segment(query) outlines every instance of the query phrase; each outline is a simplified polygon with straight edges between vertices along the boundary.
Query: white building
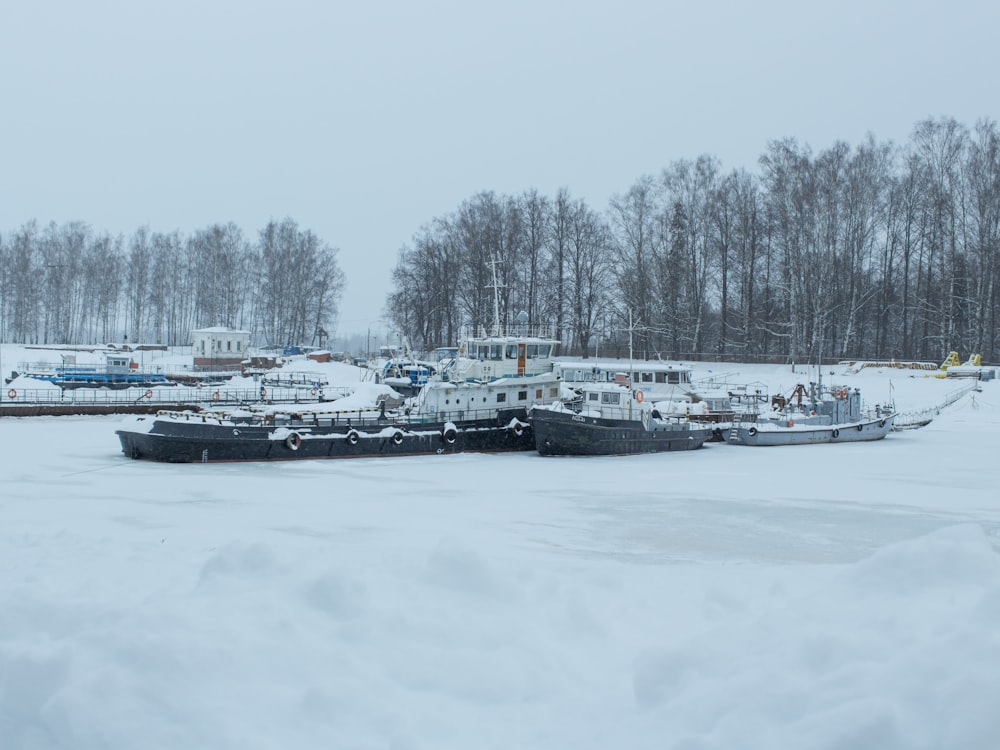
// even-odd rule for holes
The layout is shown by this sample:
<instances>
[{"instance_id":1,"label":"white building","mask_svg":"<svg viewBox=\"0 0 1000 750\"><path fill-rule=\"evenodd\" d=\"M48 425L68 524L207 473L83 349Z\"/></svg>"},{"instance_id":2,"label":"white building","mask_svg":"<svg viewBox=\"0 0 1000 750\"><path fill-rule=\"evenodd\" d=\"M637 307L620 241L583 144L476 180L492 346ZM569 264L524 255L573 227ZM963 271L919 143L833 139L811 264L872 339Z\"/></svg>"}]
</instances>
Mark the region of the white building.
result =
<instances>
[{"instance_id":1,"label":"white building","mask_svg":"<svg viewBox=\"0 0 1000 750\"><path fill-rule=\"evenodd\" d=\"M193 330L193 365L204 367L224 367L237 365L248 357L249 332L244 330L237 330L219 326Z\"/></svg>"}]
</instances>

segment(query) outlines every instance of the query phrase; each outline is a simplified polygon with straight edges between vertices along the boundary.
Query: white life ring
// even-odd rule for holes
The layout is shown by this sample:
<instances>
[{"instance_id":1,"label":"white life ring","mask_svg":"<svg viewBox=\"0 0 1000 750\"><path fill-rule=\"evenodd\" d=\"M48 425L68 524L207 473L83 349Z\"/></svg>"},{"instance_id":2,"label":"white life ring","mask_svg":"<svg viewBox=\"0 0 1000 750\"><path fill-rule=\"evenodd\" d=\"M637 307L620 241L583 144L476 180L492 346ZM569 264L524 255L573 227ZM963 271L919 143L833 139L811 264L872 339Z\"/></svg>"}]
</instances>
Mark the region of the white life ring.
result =
<instances>
[{"instance_id":1,"label":"white life ring","mask_svg":"<svg viewBox=\"0 0 1000 750\"><path fill-rule=\"evenodd\" d=\"M450 428L445 429L442 436L444 441L448 444L451 445L455 443L457 438L457 432L454 428L448 427Z\"/></svg>"},{"instance_id":2,"label":"white life ring","mask_svg":"<svg viewBox=\"0 0 1000 750\"><path fill-rule=\"evenodd\" d=\"M316 396L317 394L317 390L316 388L312 388L310 391L310 393L312 396Z\"/></svg>"},{"instance_id":3,"label":"white life ring","mask_svg":"<svg viewBox=\"0 0 1000 750\"><path fill-rule=\"evenodd\" d=\"M145 398L150 399L152 398L153 393L151 389L149 389L145 391Z\"/></svg>"},{"instance_id":4,"label":"white life ring","mask_svg":"<svg viewBox=\"0 0 1000 750\"><path fill-rule=\"evenodd\" d=\"M286 446L292 451L296 451L300 448L301 444L301 438L299 434L294 432L289 435L285 442Z\"/></svg>"},{"instance_id":5,"label":"white life ring","mask_svg":"<svg viewBox=\"0 0 1000 750\"><path fill-rule=\"evenodd\" d=\"M400 445L403 441L403 435L402 431L398 430L392 434L392 441L396 446Z\"/></svg>"},{"instance_id":6,"label":"white life ring","mask_svg":"<svg viewBox=\"0 0 1000 750\"><path fill-rule=\"evenodd\" d=\"M839 431L838 429L834 429L831 434L832 434L832 438L835 439L839 437Z\"/></svg>"},{"instance_id":7,"label":"white life ring","mask_svg":"<svg viewBox=\"0 0 1000 750\"><path fill-rule=\"evenodd\" d=\"M755 436L757 434L757 430L756 428L751 426L746 433L751 437Z\"/></svg>"},{"instance_id":8,"label":"white life ring","mask_svg":"<svg viewBox=\"0 0 1000 750\"><path fill-rule=\"evenodd\" d=\"M515 422L511 429L512 434L516 437L521 437L523 434L524 428L522 423L518 421L519 422Z\"/></svg>"},{"instance_id":9,"label":"white life ring","mask_svg":"<svg viewBox=\"0 0 1000 750\"><path fill-rule=\"evenodd\" d=\"M358 444L359 440L359 434L357 430L352 429L348 432L346 436L346 440L348 444L353 446Z\"/></svg>"}]
</instances>

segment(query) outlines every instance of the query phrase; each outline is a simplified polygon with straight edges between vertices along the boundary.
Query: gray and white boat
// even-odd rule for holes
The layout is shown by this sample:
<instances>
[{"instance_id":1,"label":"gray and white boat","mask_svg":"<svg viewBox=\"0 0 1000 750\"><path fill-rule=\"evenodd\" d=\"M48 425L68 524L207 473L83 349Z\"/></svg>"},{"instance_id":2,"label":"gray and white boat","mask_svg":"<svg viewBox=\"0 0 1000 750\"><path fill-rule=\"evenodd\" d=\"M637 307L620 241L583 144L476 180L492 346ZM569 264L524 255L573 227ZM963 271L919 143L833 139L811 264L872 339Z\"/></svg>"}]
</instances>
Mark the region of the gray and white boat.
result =
<instances>
[{"instance_id":1,"label":"gray and white boat","mask_svg":"<svg viewBox=\"0 0 1000 750\"><path fill-rule=\"evenodd\" d=\"M758 446L769 446L872 441L883 439L892 429L896 414L892 406L877 406L867 412L863 412L860 390L846 387L823 387L812 382L808 387L799 384L788 399L778 397L772 401L772 410L762 413L754 411L737 418L732 424L726 436L728 442L735 445Z\"/></svg>"}]
</instances>

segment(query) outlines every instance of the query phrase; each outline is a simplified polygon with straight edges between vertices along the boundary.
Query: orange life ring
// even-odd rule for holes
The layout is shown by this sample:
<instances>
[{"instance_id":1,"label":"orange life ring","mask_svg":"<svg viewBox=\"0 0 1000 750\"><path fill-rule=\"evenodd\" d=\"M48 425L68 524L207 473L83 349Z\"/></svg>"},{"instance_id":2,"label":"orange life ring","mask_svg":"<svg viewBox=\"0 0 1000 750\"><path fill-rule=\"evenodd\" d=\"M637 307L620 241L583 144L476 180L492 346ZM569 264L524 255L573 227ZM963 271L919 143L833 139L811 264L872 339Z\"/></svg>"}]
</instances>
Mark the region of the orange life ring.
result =
<instances>
[{"instance_id":1,"label":"orange life ring","mask_svg":"<svg viewBox=\"0 0 1000 750\"><path fill-rule=\"evenodd\" d=\"M644 395L642 390L640 389L641 390L636 390L635 395L635 399L638 403L642 403L644 400Z\"/></svg>"},{"instance_id":2,"label":"orange life ring","mask_svg":"<svg viewBox=\"0 0 1000 750\"><path fill-rule=\"evenodd\" d=\"M17 393L16 389L12 388L8 390L7 394L9 399L15 399L17 395Z\"/></svg>"},{"instance_id":3,"label":"orange life ring","mask_svg":"<svg viewBox=\"0 0 1000 750\"><path fill-rule=\"evenodd\" d=\"M212 393L212 400L215 401L219 401L220 399L220 393L217 391Z\"/></svg>"},{"instance_id":4,"label":"orange life ring","mask_svg":"<svg viewBox=\"0 0 1000 750\"><path fill-rule=\"evenodd\" d=\"M151 389L147 389L145 393L145 398L150 399L152 398L153 393Z\"/></svg>"}]
</instances>

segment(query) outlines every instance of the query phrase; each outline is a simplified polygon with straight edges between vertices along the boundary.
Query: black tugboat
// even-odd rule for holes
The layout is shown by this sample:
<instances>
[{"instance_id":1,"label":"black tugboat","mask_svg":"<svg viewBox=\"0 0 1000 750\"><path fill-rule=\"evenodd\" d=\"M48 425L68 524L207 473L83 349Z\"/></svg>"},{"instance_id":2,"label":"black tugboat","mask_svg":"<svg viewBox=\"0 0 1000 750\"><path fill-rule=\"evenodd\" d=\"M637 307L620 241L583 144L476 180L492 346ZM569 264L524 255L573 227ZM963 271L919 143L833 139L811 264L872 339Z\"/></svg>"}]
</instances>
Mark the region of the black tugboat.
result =
<instances>
[{"instance_id":1,"label":"black tugboat","mask_svg":"<svg viewBox=\"0 0 1000 750\"><path fill-rule=\"evenodd\" d=\"M682 416L664 416L644 398L643 392L611 383L592 383L581 388L581 398L570 403L533 407L529 413L536 448L542 456L578 455L626 455L698 449L712 436L712 426L693 422Z\"/></svg>"},{"instance_id":2,"label":"black tugboat","mask_svg":"<svg viewBox=\"0 0 1000 750\"><path fill-rule=\"evenodd\" d=\"M455 453L465 451L490 452L532 450L535 446L527 416L530 406L559 400L559 383L552 371L552 358L558 341L545 336L482 335L468 339L465 351L415 395L395 409L375 408L368 410L336 410L336 403L295 406L295 411L273 407L225 412L161 412L154 416L128 418L117 431L124 454L130 458L174 462L251 461Z\"/></svg>"}]
</instances>

